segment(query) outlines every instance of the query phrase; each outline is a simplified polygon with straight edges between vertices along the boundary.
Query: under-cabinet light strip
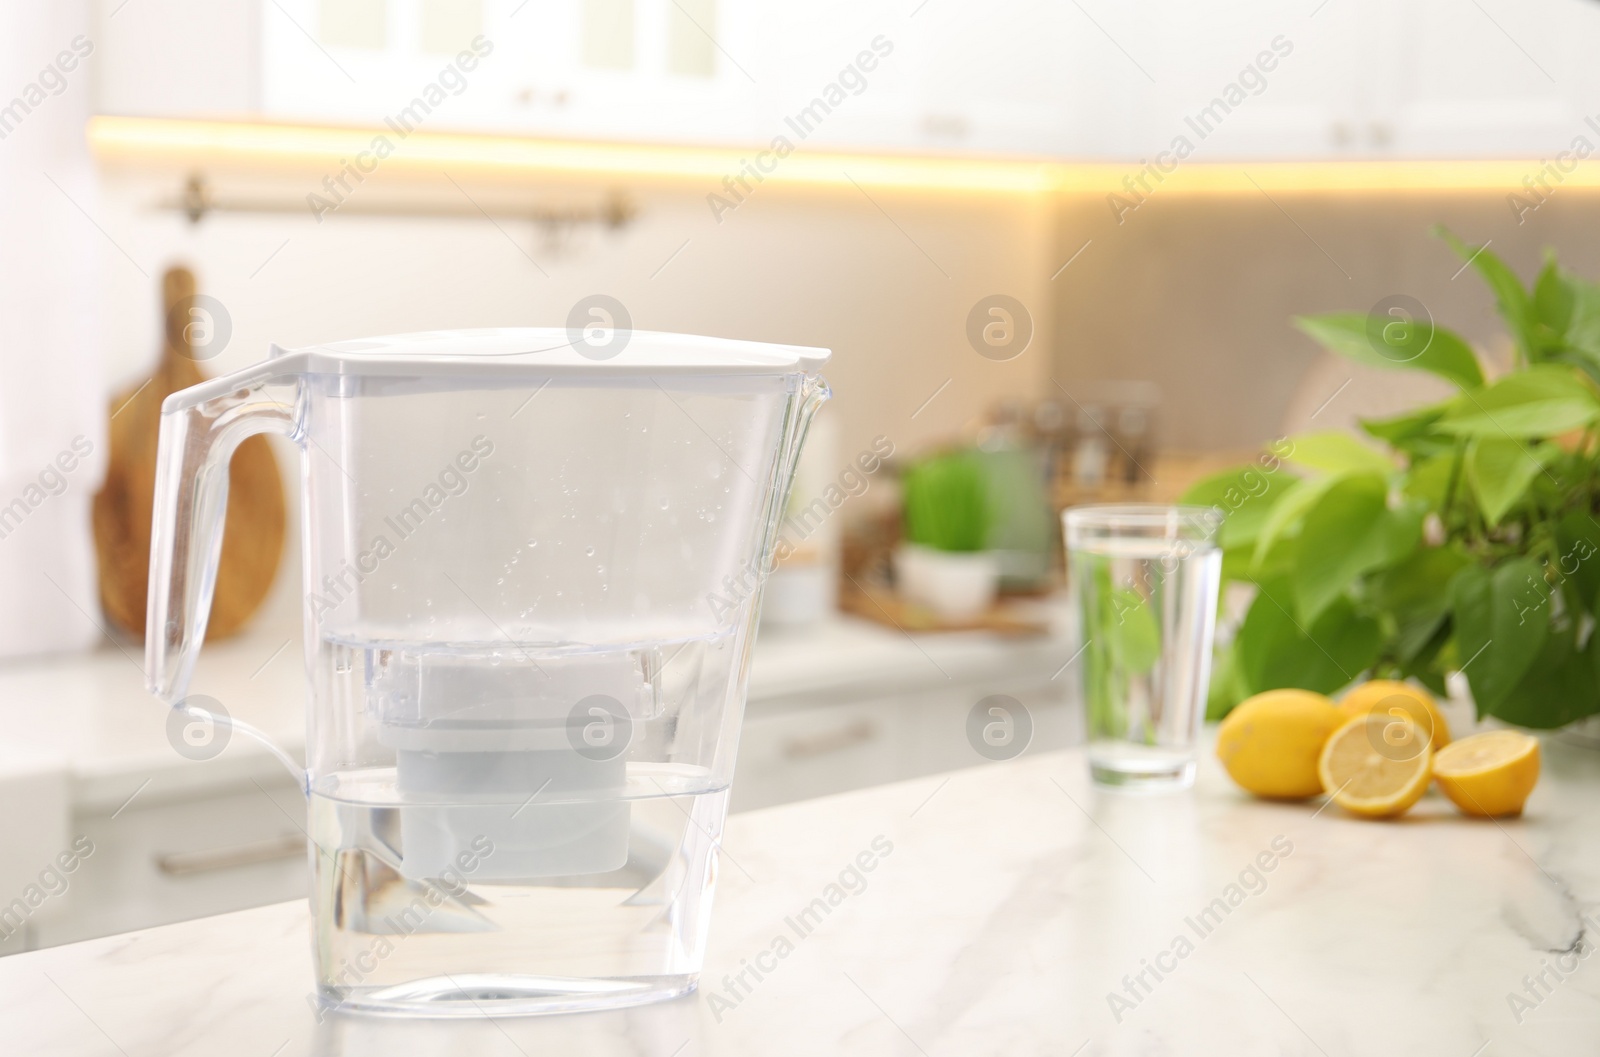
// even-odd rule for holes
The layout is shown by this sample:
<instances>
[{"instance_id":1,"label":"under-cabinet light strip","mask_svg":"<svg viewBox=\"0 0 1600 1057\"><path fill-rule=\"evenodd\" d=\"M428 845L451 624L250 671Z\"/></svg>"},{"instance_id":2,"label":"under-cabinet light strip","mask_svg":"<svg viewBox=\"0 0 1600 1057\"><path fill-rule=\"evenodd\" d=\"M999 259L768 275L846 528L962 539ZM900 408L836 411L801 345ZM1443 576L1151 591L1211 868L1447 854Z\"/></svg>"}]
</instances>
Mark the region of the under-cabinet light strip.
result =
<instances>
[{"instance_id":1,"label":"under-cabinet light strip","mask_svg":"<svg viewBox=\"0 0 1600 1057\"><path fill-rule=\"evenodd\" d=\"M1154 164L829 152L800 149L781 157L763 149L595 142L484 134L413 131L401 138L394 130L234 121L98 116L90 120L86 134L97 157L106 162L299 169L335 174L348 164L435 173L445 169L507 179L537 175L698 184L709 195L740 196L759 184L1013 194L1062 193L1122 197L1130 203L1151 192L1182 194L1404 191L1493 191L1538 201L1555 188L1600 188L1600 166L1562 166L1557 159L1250 161L1164 161L1166 171ZM386 137L393 153L377 159L374 144Z\"/></svg>"}]
</instances>

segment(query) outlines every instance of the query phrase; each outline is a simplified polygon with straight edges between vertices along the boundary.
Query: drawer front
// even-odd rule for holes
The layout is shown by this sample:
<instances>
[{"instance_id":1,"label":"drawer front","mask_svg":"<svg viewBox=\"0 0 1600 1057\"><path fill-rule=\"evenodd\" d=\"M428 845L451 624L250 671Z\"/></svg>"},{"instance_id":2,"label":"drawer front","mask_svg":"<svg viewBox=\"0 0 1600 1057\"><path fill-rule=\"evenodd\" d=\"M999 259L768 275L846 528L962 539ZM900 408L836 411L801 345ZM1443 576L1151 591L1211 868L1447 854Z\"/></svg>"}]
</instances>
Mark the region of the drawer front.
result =
<instances>
[{"instance_id":1,"label":"drawer front","mask_svg":"<svg viewBox=\"0 0 1600 1057\"><path fill-rule=\"evenodd\" d=\"M964 684L935 691L833 703L800 700L781 711L758 710L748 714L742 733L730 810L743 811L988 763L968 741L968 716L979 701L993 693L1006 694L1024 708L1033 731L1025 753L1063 749L1082 742L1081 719L1060 685L1047 681L986 687Z\"/></svg>"},{"instance_id":2,"label":"drawer front","mask_svg":"<svg viewBox=\"0 0 1600 1057\"><path fill-rule=\"evenodd\" d=\"M875 784L876 776L894 772L894 739L887 725L894 718L872 702L818 707L781 715L748 717L742 733L730 807L734 810L748 810Z\"/></svg>"},{"instance_id":3,"label":"drawer front","mask_svg":"<svg viewBox=\"0 0 1600 1057\"><path fill-rule=\"evenodd\" d=\"M272 782L195 800L141 806L137 799L115 814L79 815L73 819L74 834L86 837L94 847L71 878L61 912L50 920L40 921L30 937L30 946L50 946L303 897L309 891L304 799L293 783Z\"/></svg>"}]
</instances>

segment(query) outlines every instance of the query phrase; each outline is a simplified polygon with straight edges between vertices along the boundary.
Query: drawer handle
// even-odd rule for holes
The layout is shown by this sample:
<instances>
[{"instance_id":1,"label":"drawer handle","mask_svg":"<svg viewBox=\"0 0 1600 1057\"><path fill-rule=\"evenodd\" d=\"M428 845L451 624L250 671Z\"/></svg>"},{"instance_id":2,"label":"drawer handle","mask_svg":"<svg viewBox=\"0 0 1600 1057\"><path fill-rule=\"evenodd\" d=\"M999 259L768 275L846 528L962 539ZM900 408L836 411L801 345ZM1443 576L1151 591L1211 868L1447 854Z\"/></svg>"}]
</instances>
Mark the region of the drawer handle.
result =
<instances>
[{"instance_id":1,"label":"drawer handle","mask_svg":"<svg viewBox=\"0 0 1600 1057\"><path fill-rule=\"evenodd\" d=\"M840 751L871 740L877 733L875 725L869 721L863 720L840 729L810 738L793 738L784 744L784 757L791 760L812 758Z\"/></svg>"},{"instance_id":2,"label":"drawer handle","mask_svg":"<svg viewBox=\"0 0 1600 1057\"><path fill-rule=\"evenodd\" d=\"M159 854L154 857L155 866L162 874L173 877L181 877L291 858L305 854L306 842L303 836L296 834L286 834L279 837L227 849Z\"/></svg>"}]
</instances>

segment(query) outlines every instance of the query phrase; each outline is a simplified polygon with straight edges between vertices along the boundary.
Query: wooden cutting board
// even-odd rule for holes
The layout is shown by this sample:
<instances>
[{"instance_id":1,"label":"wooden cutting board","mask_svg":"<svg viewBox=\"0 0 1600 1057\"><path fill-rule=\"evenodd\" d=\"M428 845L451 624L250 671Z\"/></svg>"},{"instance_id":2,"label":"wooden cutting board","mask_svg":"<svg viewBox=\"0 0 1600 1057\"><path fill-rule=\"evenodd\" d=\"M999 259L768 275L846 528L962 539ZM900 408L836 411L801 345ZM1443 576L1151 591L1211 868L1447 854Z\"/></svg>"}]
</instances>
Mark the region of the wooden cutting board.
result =
<instances>
[{"instance_id":1,"label":"wooden cutting board","mask_svg":"<svg viewBox=\"0 0 1600 1057\"><path fill-rule=\"evenodd\" d=\"M117 628L142 638L146 627L149 562L160 409L167 395L206 380L189 345L187 309L196 293L195 279L189 270L176 266L165 273L162 283L164 334L160 360L150 379L116 396L111 403L107 476L93 503L92 522L99 563L101 601L106 616ZM266 436L258 435L242 441L231 460L224 536L207 634L208 641L224 638L238 631L262 603L270 589L280 563L287 527L282 477Z\"/></svg>"},{"instance_id":2,"label":"wooden cutting board","mask_svg":"<svg viewBox=\"0 0 1600 1057\"><path fill-rule=\"evenodd\" d=\"M934 632L984 630L1008 636L1026 637L1046 634L1050 629L1049 621L1033 612L1029 612L1002 601L997 602L987 611L966 622L957 623L947 622L931 611L903 600L889 588L875 585L854 585L854 589L841 590L838 607L845 612L891 626L901 631Z\"/></svg>"}]
</instances>

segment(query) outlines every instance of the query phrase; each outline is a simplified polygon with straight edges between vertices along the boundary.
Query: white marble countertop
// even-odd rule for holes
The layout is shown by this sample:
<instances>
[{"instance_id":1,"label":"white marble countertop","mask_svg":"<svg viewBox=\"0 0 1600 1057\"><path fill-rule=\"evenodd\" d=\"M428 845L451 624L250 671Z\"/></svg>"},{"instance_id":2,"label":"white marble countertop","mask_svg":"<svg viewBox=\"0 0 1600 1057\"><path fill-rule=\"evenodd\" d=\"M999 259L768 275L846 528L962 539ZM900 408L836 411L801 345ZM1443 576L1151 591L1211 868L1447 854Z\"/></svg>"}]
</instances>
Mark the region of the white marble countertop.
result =
<instances>
[{"instance_id":1,"label":"white marble countertop","mask_svg":"<svg viewBox=\"0 0 1600 1057\"><path fill-rule=\"evenodd\" d=\"M142 803L193 795L198 791L284 778L284 769L254 740L238 735L217 758L200 762L182 758L166 739L167 711L144 690L143 653L135 644L108 644L90 653L10 661L0 665L0 729L6 733L0 757L0 782L11 769L30 773L52 768L64 771L66 800L76 810L114 811L139 789ZM953 680L980 679L1031 668L1050 673L1070 655L1064 631L1030 638L1007 638L985 633L907 635L868 621L843 615L811 628L762 630L754 650L748 696L750 708L789 707L811 695L815 700L864 695L881 686L904 692ZM266 731L294 757L303 755L305 686L298 628L277 621L258 626L238 638L204 648L190 689L220 702L231 715Z\"/></svg>"},{"instance_id":2,"label":"white marble countertop","mask_svg":"<svg viewBox=\"0 0 1600 1057\"><path fill-rule=\"evenodd\" d=\"M1091 788L1081 752L1055 753L735 816L728 823L724 869L701 992L678 1002L609 1014L470 1022L389 1020L313 1010L307 911L295 902L0 959L0 1034L5 1052L50 1055L524 1054L735 1055L770 1054L957 1055L1247 1054L1350 1055L1594 1055L1600 1046L1600 849L1594 817L1600 798L1600 752L1547 741L1545 775L1521 820L1468 821L1434 793L1400 823L1361 822L1319 805L1260 803L1235 790L1207 753L1194 791L1170 797L1135 797ZM851 895L747 994L723 979L786 932L792 917L880 836L894 847Z\"/></svg>"}]
</instances>

